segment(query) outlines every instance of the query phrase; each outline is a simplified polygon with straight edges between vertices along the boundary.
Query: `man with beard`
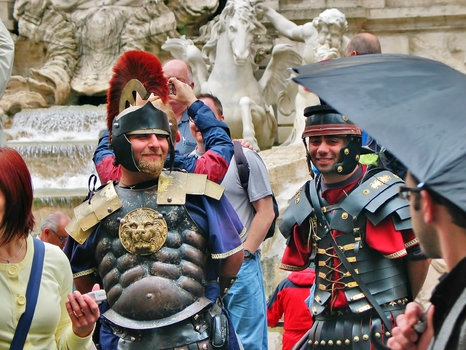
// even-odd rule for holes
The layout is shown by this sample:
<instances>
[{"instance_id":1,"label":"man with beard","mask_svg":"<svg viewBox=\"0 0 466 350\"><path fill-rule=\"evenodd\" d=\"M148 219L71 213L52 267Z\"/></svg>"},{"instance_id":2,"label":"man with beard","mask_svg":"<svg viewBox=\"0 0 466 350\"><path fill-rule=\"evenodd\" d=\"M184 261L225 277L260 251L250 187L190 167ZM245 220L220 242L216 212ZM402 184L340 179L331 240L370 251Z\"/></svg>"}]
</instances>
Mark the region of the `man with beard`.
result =
<instances>
[{"instance_id":1,"label":"man with beard","mask_svg":"<svg viewBox=\"0 0 466 350\"><path fill-rule=\"evenodd\" d=\"M370 331L374 327L375 335L384 344L391 335L392 324L396 316L402 313L407 302L414 299L423 283L429 263L420 251L418 242L411 229L408 202L398 199L397 190L404 182L389 171L370 167L357 163L361 152L361 130L327 104L305 108L306 127L302 137L305 145L309 170L312 162L320 174L309 181L296 193L284 215L279 227L288 241L280 267L287 270L303 270L313 261L316 268L315 288L311 290L309 306L314 319L313 326L299 345L299 349L326 349L331 346L365 350L371 350Z\"/></svg>"},{"instance_id":2,"label":"man with beard","mask_svg":"<svg viewBox=\"0 0 466 350\"><path fill-rule=\"evenodd\" d=\"M400 191L400 195L410 200L410 209L413 222L413 228L420 242L421 248L426 255L432 258L443 258L448 272L441 277L439 283L434 290L430 299L433 306L429 308L426 316L421 306L414 302L407 305L406 313L397 318L397 326L393 331L393 338L389 340L390 349L397 350L418 350L433 349L438 350L466 349L466 278L466 215L465 211L446 197L433 190L427 185L419 181L409 170L406 179L406 185ZM447 185L457 189L456 185L453 181ZM424 328L418 328L420 321L424 324Z\"/></svg>"},{"instance_id":3,"label":"man with beard","mask_svg":"<svg viewBox=\"0 0 466 350\"><path fill-rule=\"evenodd\" d=\"M115 117L108 112L107 122L111 131L111 142L117 163L121 164L121 177L119 182L110 182L94 193L90 193L86 201L75 209L75 217L67 227L70 237L71 262L76 288L87 293L93 281L101 281L107 296L108 309L103 315L104 321L119 338L118 349L156 349L189 348L210 349L214 346L221 349L236 349L238 345L228 341L228 333L233 334L217 300L223 297L234 282L243 259L243 251L240 237L243 227L235 212L223 194L223 188L207 179L205 175L163 170L168 154L174 154L174 137L170 128L176 121L174 115L170 117L151 103L141 106L133 106L123 110ZM148 95L142 84L132 79L122 91L120 107L134 104L134 94ZM152 91L164 101L168 100L168 87L166 79L162 76L157 91ZM203 106L202 101L194 101L188 108L195 109Z\"/></svg>"}]
</instances>

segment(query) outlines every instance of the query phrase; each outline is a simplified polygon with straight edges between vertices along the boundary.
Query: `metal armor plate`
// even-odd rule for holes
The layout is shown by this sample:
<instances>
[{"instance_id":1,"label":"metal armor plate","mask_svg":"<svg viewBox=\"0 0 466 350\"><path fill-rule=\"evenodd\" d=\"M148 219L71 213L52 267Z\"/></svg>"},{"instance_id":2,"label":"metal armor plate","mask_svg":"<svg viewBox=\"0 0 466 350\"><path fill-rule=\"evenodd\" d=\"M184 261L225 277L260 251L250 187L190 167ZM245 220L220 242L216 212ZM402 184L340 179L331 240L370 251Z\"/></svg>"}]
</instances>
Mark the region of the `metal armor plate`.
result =
<instances>
[{"instance_id":1,"label":"metal armor plate","mask_svg":"<svg viewBox=\"0 0 466 350\"><path fill-rule=\"evenodd\" d=\"M168 231L167 224L162 214L152 209L146 208L139 208L130 212L120 221L119 236L121 242L123 246L129 253L137 255L149 255L157 252L165 243L167 239Z\"/></svg>"},{"instance_id":2,"label":"metal armor plate","mask_svg":"<svg viewBox=\"0 0 466 350\"><path fill-rule=\"evenodd\" d=\"M122 203L122 207L102 220L97 232L98 242L95 253L95 258L98 263L97 272L101 276L111 310L103 315L113 323L121 327L133 329L148 329L161 327L173 324L192 316L210 303L204 293L207 252L207 238L188 214L184 205L157 205L157 186L140 190L115 188Z\"/></svg>"}]
</instances>

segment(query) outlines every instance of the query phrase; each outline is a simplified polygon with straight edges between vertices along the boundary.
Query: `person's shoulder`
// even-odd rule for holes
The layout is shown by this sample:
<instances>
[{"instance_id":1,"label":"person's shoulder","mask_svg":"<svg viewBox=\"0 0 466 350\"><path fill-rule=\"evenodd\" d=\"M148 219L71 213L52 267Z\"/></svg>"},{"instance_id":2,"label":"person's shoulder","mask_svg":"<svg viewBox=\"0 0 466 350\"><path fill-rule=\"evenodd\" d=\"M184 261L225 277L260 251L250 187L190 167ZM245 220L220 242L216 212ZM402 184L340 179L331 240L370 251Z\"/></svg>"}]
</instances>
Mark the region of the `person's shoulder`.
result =
<instances>
[{"instance_id":1,"label":"person's shoulder","mask_svg":"<svg viewBox=\"0 0 466 350\"><path fill-rule=\"evenodd\" d=\"M58 246L45 242L43 242L45 246L44 265L49 266L53 266L55 270L59 273L63 273L70 269L70 263L67 256L65 254Z\"/></svg>"}]
</instances>

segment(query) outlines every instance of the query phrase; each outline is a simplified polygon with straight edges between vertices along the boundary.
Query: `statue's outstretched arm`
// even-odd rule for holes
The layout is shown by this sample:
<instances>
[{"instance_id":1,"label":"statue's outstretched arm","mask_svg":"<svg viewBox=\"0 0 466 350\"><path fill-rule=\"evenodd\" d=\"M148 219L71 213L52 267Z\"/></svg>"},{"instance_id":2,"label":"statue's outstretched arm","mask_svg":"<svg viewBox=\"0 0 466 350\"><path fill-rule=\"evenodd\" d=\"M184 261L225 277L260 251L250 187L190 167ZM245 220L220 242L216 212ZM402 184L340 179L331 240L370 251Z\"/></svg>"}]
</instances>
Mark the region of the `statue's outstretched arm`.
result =
<instances>
[{"instance_id":1,"label":"statue's outstretched arm","mask_svg":"<svg viewBox=\"0 0 466 350\"><path fill-rule=\"evenodd\" d=\"M0 97L2 96L5 90L11 76L13 66L14 54L14 42L9 32L1 20L0 21Z\"/></svg>"}]
</instances>

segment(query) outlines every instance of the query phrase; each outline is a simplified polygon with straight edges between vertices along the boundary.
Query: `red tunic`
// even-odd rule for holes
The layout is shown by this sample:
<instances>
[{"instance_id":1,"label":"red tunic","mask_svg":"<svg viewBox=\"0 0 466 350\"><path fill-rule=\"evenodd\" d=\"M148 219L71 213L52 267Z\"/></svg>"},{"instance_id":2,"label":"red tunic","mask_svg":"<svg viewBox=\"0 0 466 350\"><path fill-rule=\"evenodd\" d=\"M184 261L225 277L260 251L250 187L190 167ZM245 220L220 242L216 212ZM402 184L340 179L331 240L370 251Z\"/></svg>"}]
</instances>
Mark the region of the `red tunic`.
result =
<instances>
[{"instance_id":1,"label":"red tunic","mask_svg":"<svg viewBox=\"0 0 466 350\"><path fill-rule=\"evenodd\" d=\"M375 226L367 219L365 241L369 246L383 254L386 258L391 259L401 258L407 255L406 248L419 244L412 230L397 231L394 226L392 219L388 217ZM309 263L309 255L311 251L312 243L312 239L309 230L309 224L306 220L301 226L295 225L288 244L285 250L282 260L281 268L287 270L299 270L305 268ZM332 206L347 193L348 193L358 184L366 169L363 164L363 171L360 177L343 187L337 188L329 188L322 193L322 197ZM342 290L335 290L331 298L332 302L331 309L348 308L348 306L346 298ZM336 237L345 233L334 230L332 234Z\"/></svg>"}]
</instances>

